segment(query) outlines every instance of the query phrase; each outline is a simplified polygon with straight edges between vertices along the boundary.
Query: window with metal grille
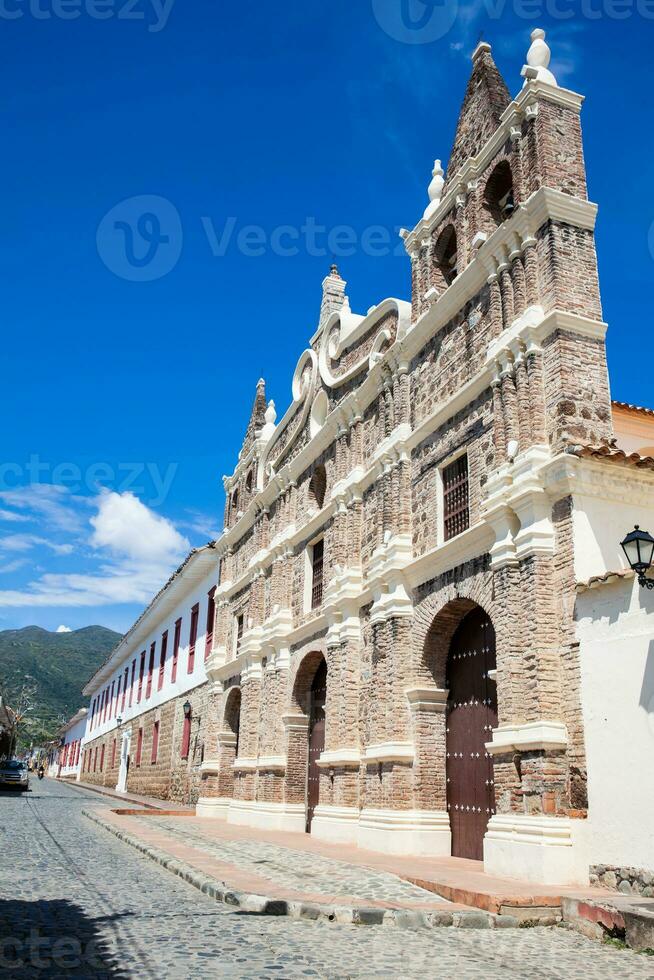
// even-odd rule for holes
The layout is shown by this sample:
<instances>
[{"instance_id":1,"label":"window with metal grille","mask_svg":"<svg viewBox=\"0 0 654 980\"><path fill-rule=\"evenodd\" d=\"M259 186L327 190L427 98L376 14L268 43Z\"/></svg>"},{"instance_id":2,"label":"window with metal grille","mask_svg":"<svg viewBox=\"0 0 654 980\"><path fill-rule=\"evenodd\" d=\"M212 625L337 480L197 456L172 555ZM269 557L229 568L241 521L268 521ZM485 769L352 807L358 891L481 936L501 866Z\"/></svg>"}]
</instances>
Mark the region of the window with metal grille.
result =
<instances>
[{"instance_id":1,"label":"window with metal grille","mask_svg":"<svg viewBox=\"0 0 654 980\"><path fill-rule=\"evenodd\" d=\"M240 645L244 630L244 614L239 614L236 618L235 643L235 652L238 656Z\"/></svg>"},{"instance_id":2,"label":"window with metal grille","mask_svg":"<svg viewBox=\"0 0 654 980\"><path fill-rule=\"evenodd\" d=\"M313 544L311 558L312 572L311 609L314 609L321 605L323 596L324 547L324 538Z\"/></svg>"},{"instance_id":3,"label":"window with metal grille","mask_svg":"<svg viewBox=\"0 0 654 980\"><path fill-rule=\"evenodd\" d=\"M443 486L444 532L444 540L449 540L466 530L469 526L468 455L463 455L447 466L442 470Z\"/></svg>"},{"instance_id":4,"label":"window with metal grille","mask_svg":"<svg viewBox=\"0 0 654 980\"><path fill-rule=\"evenodd\" d=\"M138 731L137 741L136 756L135 763L136 761L136 766L140 766L141 762L143 739L143 728L139 728Z\"/></svg>"}]
</instances>

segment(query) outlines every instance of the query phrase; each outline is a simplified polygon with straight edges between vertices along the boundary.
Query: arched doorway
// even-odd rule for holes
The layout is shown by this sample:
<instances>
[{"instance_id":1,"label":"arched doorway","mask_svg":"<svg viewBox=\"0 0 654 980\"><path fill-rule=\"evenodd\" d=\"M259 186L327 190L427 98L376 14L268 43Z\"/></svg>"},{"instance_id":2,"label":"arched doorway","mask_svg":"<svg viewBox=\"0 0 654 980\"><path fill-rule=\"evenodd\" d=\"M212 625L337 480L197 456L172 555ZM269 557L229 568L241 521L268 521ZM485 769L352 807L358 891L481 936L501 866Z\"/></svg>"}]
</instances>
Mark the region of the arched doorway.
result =
<instances>
[{"instance_id":1,"label":"arched doorway","mask_svg":"<svg viewBox=\"0 0 654 980\"><path fill-rule=\"evenodd\" d=\"M327 664L322 658L312 680L310 692L308 744L307 804L306 832L310 832L314 811L320 800L320 769L318 765L318 761L325 746L325 710L327 679Z\"/></svg>"},{"instance_id":2,"label":"arched doorway","mask_svg":"<svg viewBox=\"0 0 654 980\"><path fill-rule=\"evenodd\" d=\"M447 687L449 691L446 718L446 759L447 801L452 837L452 856L483 861L483 839L491 814L495 812L495 803L492 758L485 747L497 725L497 700L496 685L488 673L496 668L495 633L489 616L478 606L465 615L452 637L447 662Z\"/></svg>"},{"instance_id":3,"label":"arched doorway","mask_svg":"<svg viewBox=\"0 0 654 980\"><path fill-rule=\"evenodd\" d=\"M241 689L237 687L232 689L229 693L226 701L224 713L225 726L225 730L230 732L235 736L234 757L238 756L240 725L241 695Z\"/></svg>"}]
</instances>

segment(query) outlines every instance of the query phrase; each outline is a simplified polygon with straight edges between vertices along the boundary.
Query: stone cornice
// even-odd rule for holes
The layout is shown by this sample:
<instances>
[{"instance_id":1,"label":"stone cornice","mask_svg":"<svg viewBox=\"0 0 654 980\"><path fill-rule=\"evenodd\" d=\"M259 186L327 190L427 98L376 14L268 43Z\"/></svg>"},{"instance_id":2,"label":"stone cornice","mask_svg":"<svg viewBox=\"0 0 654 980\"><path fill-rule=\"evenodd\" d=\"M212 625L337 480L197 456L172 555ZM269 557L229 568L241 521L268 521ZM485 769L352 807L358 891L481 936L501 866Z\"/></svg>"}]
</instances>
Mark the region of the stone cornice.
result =
<instances>
[{"instance_id":1,"label":"stone cornice","mask_svg":"<svg viewBox=\"0 0 654 980\"><path fill-rule=\"evenodd\" d=\"M568 746L568 735L566 727L562 722L554 721L537 720L519 725L508 725L500 726L492 732L492 741L485 743L488 754L495 755L515 751L562 750Z\"/></svg>"}]
</instances>

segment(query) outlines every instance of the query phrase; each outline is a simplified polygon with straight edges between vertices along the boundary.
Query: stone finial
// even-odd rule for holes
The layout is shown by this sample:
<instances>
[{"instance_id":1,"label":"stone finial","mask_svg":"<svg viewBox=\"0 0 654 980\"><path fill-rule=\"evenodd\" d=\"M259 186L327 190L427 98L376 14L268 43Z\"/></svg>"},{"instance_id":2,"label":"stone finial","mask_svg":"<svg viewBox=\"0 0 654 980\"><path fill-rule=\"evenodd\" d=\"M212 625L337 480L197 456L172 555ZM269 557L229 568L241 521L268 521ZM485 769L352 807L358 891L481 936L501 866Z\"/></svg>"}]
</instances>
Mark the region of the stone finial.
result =
<instances>
[{"instance_id":1,"label":"stone finial","mask_svg":"<svg viewBox=\"0 0 654 980\"><path fill-rule=\"evenodd\" d=\"M276 410L275 403L273 399L271 399L268 404L265 414L265 421L268 425L272 424L274 425L276 421Z\"/></svg>"},{"instance_id":2,"label":"stone finial","mask_svg":"<svg viewBox=\"0 0 654 980\"><path fill-rule=\"evenodd\" d=\"M341 277L336 263L332 263L330 267L329 273L322 282L322 297L319 321L319 327L321 327L333 311L340 310L344 303L346 283Z\"/></svg>"},{"instance_id":3,"label":"stone finial","mask_svg":"<svg viewBox=\"0 0 654 980\"><path fill-rule=\"evenodd\" d=\"M549 69L551 54L550 48L545 41L545 31L541 29L534 29L531 34L531 45L527 54L527 64L523 66L521 74L525 79L524 85L533 79L558 87L558 84L554 75Z\"/></svg>"},{"instance_id":4,"label":"stone finial","mask_svg":"<svg viewBox=\"0 0 654 980\"><path fill-rule=\"evenodd\" d=\"M437 209L441 200L444 184L444 172L439 159L434 161L434 167L432 171L432 179L428 188L428 193L430 202L425 210L423 217L427 220Z\"/></svg>"}]
</instances>

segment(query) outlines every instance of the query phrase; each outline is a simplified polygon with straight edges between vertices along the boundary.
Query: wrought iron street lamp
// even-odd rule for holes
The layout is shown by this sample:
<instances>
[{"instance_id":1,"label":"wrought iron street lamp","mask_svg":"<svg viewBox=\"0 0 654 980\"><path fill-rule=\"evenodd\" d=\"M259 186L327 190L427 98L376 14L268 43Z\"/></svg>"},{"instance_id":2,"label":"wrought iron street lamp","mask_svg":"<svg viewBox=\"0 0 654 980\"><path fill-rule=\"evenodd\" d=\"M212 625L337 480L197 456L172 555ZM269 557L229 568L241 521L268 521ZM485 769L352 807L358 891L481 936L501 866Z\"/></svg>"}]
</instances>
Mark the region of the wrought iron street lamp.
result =
<instances>
[{"instance_id":1,"label":"wrought iron street lamp","mask_svg":"<svg viewBox=\"0 0 654 980\"><path fill-rule=\"evenodd\" d=\"M191 715L192 705L187 699L183 705L184 717L188 719Z\"/></svg>"},{"instance_id":2,"label":"wrought iron street lamp","mask_svg":"<svg viewBox=\"0 0 654 980\"><path fill-rule=\"evenodd\" d=\"M642 530L636 524L634 530L629 532L621 543L631 569L637 574L639 586L654 590L654 579L646 578L646 573L652 564L654 553L654 538L647 532Z\"/></svg>"},{"instance_id":3,"label":"wrought iron street lamp","mask_svg":"<svg viewBox=\"0 0 654 980\"><path fill-rule=\"evenodd\" d=\"M122 724L122 716L119 714L116 719L116 724L118 728L120 728Z\"/></svg>"}]
</instances>

